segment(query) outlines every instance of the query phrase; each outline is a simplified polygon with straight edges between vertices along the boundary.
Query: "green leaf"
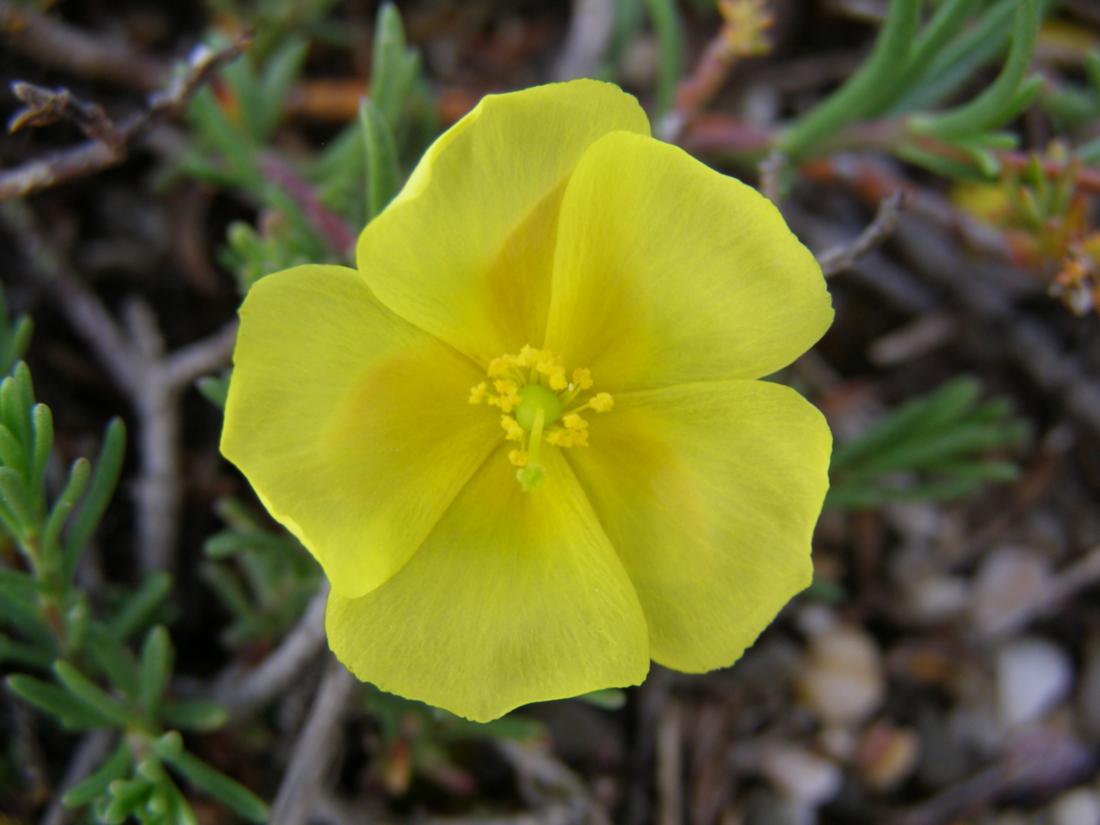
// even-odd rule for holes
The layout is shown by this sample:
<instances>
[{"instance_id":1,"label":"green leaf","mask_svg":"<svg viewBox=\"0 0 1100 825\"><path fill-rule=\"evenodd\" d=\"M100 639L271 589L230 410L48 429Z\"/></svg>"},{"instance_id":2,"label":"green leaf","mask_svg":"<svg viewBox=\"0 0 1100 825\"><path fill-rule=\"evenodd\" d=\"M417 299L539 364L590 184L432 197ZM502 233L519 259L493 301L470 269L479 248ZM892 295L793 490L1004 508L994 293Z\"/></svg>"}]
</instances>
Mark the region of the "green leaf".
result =
<instances>
[{"instance_id":1,"label":"green leaf","mask_svg":"<svg viewBox=\"0 0 1100 825\"><path fill-rule=\"evenodd\" d=\"M224 411L227 399L231 370L228 370L220 376L206 376L199 379L196 383L196 388L203 397L217 408Z\"/></svg>"},{"instance_id":2,"label":"green leaf","mask_svg":"<svg viewBox=\"0 0 1100 825\"><path fill-rule=\"evenodd\" d=\"M30 371L25 362L18 362L12 373L0 386L0 409L3 413L3 423L10 428L25 447L25 452L30 452L32 443L30 414L34 401L34 394Z\"/></svg>"},{"instance_id":3,"label":"green leaf","mask_svg":"<svg viewBox=\"0 0 1100 825\"><path fill-rule=\"evenodd\" d=\"M392 131L383 115L370 99L364 98L359 109L359 121L363 137L367 175L367 218L368 222L380 213L396 194L400 185L400 173Z\"/></svg>"},{"instance_id":4,"label":"green leaf","mask_svg":"<svg viewBox=\"0 0 1100 825\"><path fill-rule=\"evenodd\" d=\"M778 139L777 148L793 160L799 160L810 154L820 152L827 141L843 127L862 118L874 115L887 101L882 99L883 91L891 88L903 69L919 24L920 4L914 0L891 0L886 19L869 56L857 71L841 87L786 129Z\"/></svg>"},{"instance_id":5,"label":"green leaf","mask_svg":"<svg viewBox=\"0 0 1100 825\"><path fill-rule=\"evenodd\" d=\"M384 2L378 8L373 45L370 95L387 125L392 129L396 129L406 100L419 71L419 55L414 51L407 49L403 25L398 10L392 2Z\"/></svg>"},{"instance_id":6,"label":"green leaf","mask_svg":"<svg viewBox=\"0 0 1100 825\"><path fill-rule=\"evenodd\" d=\"M114 725L125 728L134 726L136 721L118 701L86 677L70 664L61 659L54 664L55 674L69 693L92 712L108 720Z\"/></svg>"},{"instance_id":7,"label":"green leaf","mask_svg":"<svg viewBox=\"0 0 1100 825\"><path fill-rule=\"evenodd\" d=\"M171 813L174 819L170 820L177 825L199 825L197 819L186 800L174 784L169 781L161 785L167 790L172 802L172 809Z\"/></svg>"},{"instance_id":8,"label":"green leaf","mask_svg":"<svg viewBox=\"0 0 1100 825\"><path fill-rule=\"evenodd\" d=\"M171 675L173 660L173 650L171 640L167 630L160 624L149 631L144 642L141 659L140 682L140 696L141 704L150 719L156 719Z\"/></svg>"},{"instance_id":9,"label":"green leaf","mask_svg":"<svg viewBox=\"0 0 1100 825\"><path fill-rule=\"evenodd\" d=\"M33 448L29 486L37 497L41 497L46 466L53 446L54 432L52 414L49 408L43 404L36 404L32 409L32 415Z\"/></svg>"},{"instance_id":10,"label":"green leaf","mask_svg":"<svg viewBox=\"0 0 1100 825\"><path fill-rule=\"evenodd\" d=\"M11 514L19 531L16 537L22 541L27 541L34 538L37 532L38 526L31 497L20 474L8 467L0 467L0 500Z\"/></svg>"},{"instance_id":11,"label":"green leaf","mask_svg":"<svg viewBox=\"0 0 1100 825\"><path fill-rule=\"evenodd\" d=\"M961 30L950 42L938 50L919 83L911 84L908 90L887 109L887 114L927 110L953 95L979 71L1005 50L1012 29L1013 13L1017 0L998 0L983 12L974 24Z\"/></svg>"},{"instance_id":12,"label":"green leaf","mask_svg":"<svg viewBox=\"0 0 1100 825\"><path fill-rule=\"evenodd\" d=\"M229 719L228 711L222 706L212 701L199 699L168 701L164 703L160 717L166 726L190 731L207 732L215 730L223 726Z\"/></svg>"},{"instance_id":13,"label":"green leaf","mask_svg":"<svg viewBox=\"0 0 1100 825\"><path fill-rule=\"evenodd\" d=\"M892 99L919 84L932 62L943 50L948 43L963 27L963 23L977 4L978 0L945 0L936 11L932 18L917 38L893 90Z\"/></svg>"},{"instance_id":14,"label":"green leaf","mask_svg":"<svg viewBox=\"0 0 1100 825\"><path fill-rule=\"evenodd\" d=\"M6 684L10 691L41 711L56 718L63 727L72 730L83 730L114 726L114 720L79 701L69 692L59 687L22 674L7 677Z\"/></svg>"},{"instance_id":15,"label":"green leaf","mask_svg":"<svg viewBox=\"0 0 1100 825\"><path fill-rule=\"evenodd\" d=\"M138 777L131 779L116 779L109 784L108 789L112 799L105 812L103 819L109 825L121 825L138 807L142 805L152 792L154 786L143 778Z\"/></svg>"},{"instance_id":16,"label":"green leaf","mask_svg":"<svg viewBox=\"0 0 1100 825\"><path fill-rule=\"evenodd\" d=\"M24 666L45 670L49 669L55 656L54 652L48 648L44 649L34 645L18 642L0 633L0 663L9 662L20 664Z\"/></svg>"},{"instance_id":17,"label":"green leaf","mask_svg":"<svg viewBox=\"0 0 1100 825\"><path fill-rule=\"evenodd\" d=\"M188 110L189 118L197 132L218 152L223 156L230 170L232 183L255 193L261 193L265 184L258 162L258 153L252 141L228 119L211 90L205 87L193 96Z\"/></svg>"},{"instance_id":18,"label":"green leaf","mask_svg":"<svg viewBox=\"0 0 1100 825\"><path fill-rule=\"evenodd\" d=\"M626 703L626 693L622 689L616 688L608 688L595 691L578 696L577 699L605 710L609 710L613 711L622 709Z\"/></svg>"},{"instance_id":19,"label":"green leaf","mask_svg":"<svg viewBox=\"0 0 1100 825\"><path fill-rule=\"evenodd\" d=\"M44 620L34 605L28 603L8 589L0 588L0 618L7 625L16 629L25 637L43 649L56 649L56 637L53 629Z\"/></svg>"},{"instance_id":20,"label":"green leaf","mask_svg":"<svg viewBox=\"0 0 1100 825\"><path fill-rule=\"evenodd\" d=\"M69 524L63 547L65 577L70 578L75 570L79 559L111 500L121 472L125 447L126 431L121 419L115 418L107 425L103 443L92 473L87 493Z\"/></svg>"},{"instance_id":21,"label":"green leaf","mask_svg":"<svg viewBox=\"0 0 1100 825\"><path fill-rule=\"evenodd\" d=\"M55 501L47 516L42 537L42 548L44 564L52 569L56 565L64 566L64 559L61 554L60 537L65 524L77 503L86 490L91 476L91 464L84 458L78 458L72 464L66 484Z\"/></svg>"},{"instance_id":22,"label":"green leaf","mask_svg":"<svg viewBox=\"0 0 1100 825\"><path fill-rule=\"evenodd\" d=\"M13 321L9 314L9 309L2 287L0 287L0 374L7 375L17 361L23 357L26 351L32 331L32 322L23 314Z\"/></svg>"},{"instance_id":23,"label":"green leaf","mask_svg":"<svg viewBox=\"0 0 1100 825\"><path fill-rule=\"evenodd\" d=\"M911 121L911 127L920 133L931 134L946 140L974 135L998 126L1014 115L1013 107L1019 105L1021 99L1019 90L1028 70L1038 34L1041 19L1038 0L1018 0L1015 13L1012 46L1007 59L997 79L980 94L967 103L950 111L933 115L915 116ZM1039 90L1036 83L1028 94L1032 97Z\"/></svg>"},{"instance_id":24,"label":"green leaf","mask_svg":"<svg viewBox=\"0 0 1100 825\"><path fill-rule=\"evenodd\" d=\"M138 699L140 691L139 667L131 652L99 622L90 623L85 642L89 655L86 660L127 696L132 699Z\"/></svg>"},{"instance_id":25,"label":"green leaf","mask_svg":"<svg viewBox=\"0 0 1100 825\"><path fill-rule=\"evenodd\" d=\"M831 605L840 605L845 601L847 594L843 587L835 581L815 573L810 585L802 594L805 598Z\"/></svg>"},{"instance_id":26,"label":"green leaf","mask_svg":"<svg viewBox=\"0 0 1100 825\"><path fill-rule=\"evenodd\" d=\"M123 739L118 745L107 760L98 768L81 781L67 790L62 797L62 803L65 807L74 808L86 805L106 792L109 784L113 781L122 777L129 771L132 765L132 757L129 743Z\"/></svg>"},{"instance_id":27,"label":"green leaf","mask_svg":"<svg viewBox=\"0 0 1100 825\"><path fill-rule=\"evenodd\" d=\"M155 754L197 789L202 791L226 805L248 821L262 823L267 821L268 813L267 805L254 794L242 785L211 767L201 760L183 750L179 734L170 732L153 741L152 748Z\"/></svg>"},{"instance_id":28,"label":"green leaf","mask_svg":"<svg viewBox=\"0 0 1100 825\"><path fill-rule=\"evenodd\" d=\"M670 111L673 105L682 74L682 33L679 12L674 0L644 0L645 7L657 37L659 57L655 112L658 120Z\"/></svg>"},{"instance_id":29,"label":"green leaf","mask_svg":"<svg viewBox=\"0 0 1100 825\"><path fill-rule=\"evenodd\" d=\"M29 467L23 445L10 429L4 425L0 425L0 465L11 469L23 476L27 476Z\"/></svg>"},{"instance_id":30,"label":"green leaf","mask_svg":"<svg viewBox=\"0 0 1100 825\"><path fill-rule=\"evenodd\" d=\"M278 126L292 86L300 75L309 47L308 40L292 37L287 39L266 63L258 90L264 103L260 110L257 126L257 137L261 140L268 140Z\"/></svg>"},{"instance_id":31,"label":"green leaf","mask_svg":"<svg viewBox=\"0 0 1100 825\"><path fill-rule=\"evenodd\" d=\"M122 605L108 624L109 631L116 640L124 640L143 628L148 622L154 613L171 591L172 579L168 573L159 571L148 576L139 587Z\"/></svg>"}]
</instances>

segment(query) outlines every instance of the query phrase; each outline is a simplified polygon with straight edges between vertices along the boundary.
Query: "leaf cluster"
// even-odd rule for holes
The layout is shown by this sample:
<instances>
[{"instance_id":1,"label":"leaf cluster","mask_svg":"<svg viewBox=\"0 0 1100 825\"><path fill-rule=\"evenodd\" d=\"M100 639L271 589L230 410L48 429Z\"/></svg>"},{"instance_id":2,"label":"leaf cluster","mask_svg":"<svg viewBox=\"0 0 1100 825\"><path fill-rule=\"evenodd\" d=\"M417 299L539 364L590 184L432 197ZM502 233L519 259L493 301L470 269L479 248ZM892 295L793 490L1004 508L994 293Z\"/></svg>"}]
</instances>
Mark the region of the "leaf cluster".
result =
<instances>
[{"instance_id":1,"label":"leaf cluster","mask_svg":"<svg viewBox=\"0 0 1100 825\"><path fill-rule=\"evenodd\" d=\"M170 635L163 625L149 626L172 588L168 574L152 574L119 603L108 608L97 603L77 579L78 566L112 498L122 467L126 429L117 418L108 425L97 460L77 459L54 486L50 481L50 468L57 463L50 407L36 402L29 368L20 360L0 383L0 552L0 559L0 660L10 672L5 681L8 691L70 732L109 731L118 741L109 757L86 778L66 791L61 801L70 808L90 806L98 822L121 823L132 817L141 823L195 823L195 816L176 783L177 778L223 802L249 821L265 822L266 806L249 791L185 750L178 730L207 732L224 724L227 714L219 705L200 699L180 699L171 695L170 684L174 654ZM28 342L30 325L25 319L12 323L5 312L0 320L0 351L12 359L21 355ZM139 650L132 647L134 638L142 638Z\"/></svg>"},{"instance_id":2,"label":"leaf cluster","mask_svg":"<svg viewBox=\"0 0 1100 825\"><path fill-rule=\"evenodd\" d=\"M203 578L233 618L223 635L223 642L232 649L248 644L267 646L274 644L296 622L319 587L321 576L318 566L295 539L284 531L271 531L242 502L225 498L218 503L218 511L227 526L206 541L204 549L207 560L201 570Z\"/></svg>"},{"instance_id":3,"label":"leaf cluster","mask_svg":"<svg viewBox=\"0 0 1100 825\"><path fill-rule=\"evenodd\" d=\"M969 377L955 379L927 396L913 400L893 411L855 440L836 448L830 467L831 487L825 505L841 509L870 509L894 502L951 500L971 493L988 484L1015 479L1019 468L1010 461L990 456L1019 446L1028 434L1025 424L1014 416L1006 399L981 400L981 384Z\"/></svg>"},{"instance_id":4,"label":"leaf cluster","mask_svg":"<svg viewBox=\"0 0 1100 825\"><path fill-rule=\"evenodd\" d=\"M789 125L777 139L776 148L796 162L828 153L844 146L846 131L872 123L881 135L881 147L947 178L996 175L1002 167L995 151L1015 148L1019 138L1003 129L1035 100L1044 82L1028 72L1043 15L1052 4L1041 0L943 0L924 22L919 0L891 0L884 24L868 57L853 76L831 95ZM943 104L972 83L978 73L1007 49L1007 53L996 79L966 101L942 109Z\"/></svg>"}]
</instances>

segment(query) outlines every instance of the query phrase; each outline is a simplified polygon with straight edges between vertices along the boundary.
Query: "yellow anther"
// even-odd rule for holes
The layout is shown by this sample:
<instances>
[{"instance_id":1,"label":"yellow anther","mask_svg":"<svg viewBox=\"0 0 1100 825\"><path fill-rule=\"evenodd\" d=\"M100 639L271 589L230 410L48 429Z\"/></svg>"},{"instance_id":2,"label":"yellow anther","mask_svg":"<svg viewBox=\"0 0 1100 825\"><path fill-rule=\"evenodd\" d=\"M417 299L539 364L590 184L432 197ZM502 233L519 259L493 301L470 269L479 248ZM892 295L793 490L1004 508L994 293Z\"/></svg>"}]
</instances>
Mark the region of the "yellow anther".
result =
<instances>
[{"instance_id":1,"label":"yellow anther","mask_svg":"<svg viewBox=\"0 0 1100 825\"><path fill-rule=\"evenodd\" d=\"M506 434L506 440L511 441L522 441L524 431L515 418L509 415L502 415L500 423Z\"/></svg>"},{"instance_id":2,"label":"yellow anther","mask_svg":"<svg viewBox=\"0 0 1100 825\"><path fill-rule=\"evenodd\" d=\"M470 390L468 401L469 404L474 405L484 403L487 399L487 385L485 382L481 382Z\"/></svg>"},{"instance_id":3,"label":"yellow anther","mask_svg":"<svg viewBox=\"0 0 1100 825\"><path fill-rule=\"evenodd\" d=\"M507 374L512 366L509 356L502 356L491 360L488 369L488 375L491 377L498 377Z\"/></svg>"},{"instance_id":4,"label":"yellow anther","mask_svg":"<svg viewBox=\"0 0 1100 825\"><path fill-rule=\"evenodd\" d=\"M525 345L518 353L504 355L490 360L487 371L490 379L471 388L469 398L471 404L486 403L501 410L500 423L507 440L517 447L508 451L508 460L517 468L516 477L524 491L531 492L545 480L546 470L540 458L542 444L563 448L588 447L588 421L580 414L587 410L600 413L612 410L614 402L610 393L599 393L585 399L593 385L591 371L585 367L566 371L561 355L549 350Z\"/></svg>"},{"instance_id":5,"label":"yellow anther","mask_svg":"<svg viewBox=\"0 0 1100 825\"><path fill-rule=\"evenodd\" d=\"M603 392L595 395L589 400L587 406L599 413L610 411L614 405L614 399L609 393Z\"/></svg>"},{"instance_id":6,"label":"yellow anther","mask_svg":"<svg viewBox=\"0 0 1100 825\"><path fill-rule=\"evenodd\" d=\"M535 364L536 371L544 375L549 375L558 370L562 370L559 356L548 350L537 351L537 360Z\"/></svg>"},{"instance_id":7,"label":"yellow anther","mask_svg":"<svg viewBox=\"0 0 1100 825\"><path fill-rule=\"evenodd\" d=\"M572 437L569 432L561 428L556 427L547 432L545 436L547 443L561 447L568 447L572 446Z\"/></svg>"},{"instance_id":8,"label":"yellow anther","mask_svg":"<svg viewBox=\"0 0 1100 825\"><path fill-rule=\"evenodd\" d=\"M518 367L530 367L535 363L541 352L528 345L524 345L519 354L515 358Z\"/></svg>"},{"instance_id":9,"label":"yellow anther","mask_svg":"<svg viewBox=\"0 0 1100 825\"><path fill-rule=\"evenodd\" d=\"M574 413L570 413L565 415L562 419L562 423L567 430L574 431L587 429L588 425L587 421L578 414Z\"/></svg>"}]
</instances>

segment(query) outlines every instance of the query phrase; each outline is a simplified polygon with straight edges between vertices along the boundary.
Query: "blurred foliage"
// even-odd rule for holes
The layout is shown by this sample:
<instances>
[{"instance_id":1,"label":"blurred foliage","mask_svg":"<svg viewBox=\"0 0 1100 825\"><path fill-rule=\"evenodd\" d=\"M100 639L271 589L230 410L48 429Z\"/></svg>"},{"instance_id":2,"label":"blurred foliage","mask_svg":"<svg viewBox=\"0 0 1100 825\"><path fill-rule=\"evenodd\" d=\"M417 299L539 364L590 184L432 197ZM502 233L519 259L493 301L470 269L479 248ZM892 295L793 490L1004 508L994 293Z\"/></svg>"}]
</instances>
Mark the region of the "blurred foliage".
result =
<instances>
[{"instance_id":1,"label":"blurred foliage","mask_svg":"<svg viewBox=\"0 0 1100 825\"><path fill-rule=\"evenodd\" d=\"M174 655L169 633L162 625L148 626L159 605L169 594L171 583L166 573L149 576L124 601L107 611L79 581L76 572L117 484L122 465L126 429L117 418L108 425L97 461L77 458L54 497L50 496L46 469L55 461L51 410L36 401L29 368L18 361L0 385L0 527L21 558L8 560L0 570L0 624L12 635L0 634L0 661L17 672L6 677L7 690L69 731L107 730L120 740L108 758L89 776L67 791L62 799L69 808L90 805L99 822L120 823L131 817L142 823L194 823L195 817L176 784L178 778L220 801L249 821L266 821L266 807L254 794L184 750L178 730L209 731L225 723L225 710L207 701L175 699L168 691ZM25 319L14 323L6 315L0 323L0 342L5 352L18 354L27 346L30 326Z\"/></svg>"},{"instance_id":2,"label":"blurred foliage","mask_svg":"<svg viewBox=\"0 0 1100 825\"><path fill-rule=\"evenodd\" d=\"M208 538L204 548L207 560L202 566L202 576L232 617L232 622L223 633L223 643L233 648L256 643L272 646L296 622L319 587L321 576L319 567L295 539L285 532L266 529L260 519L241 503L230 498L218 502L218 512L228 527Z\"/></svg>"},{"instance_id":3,"label":"blurred foliage","mask_svg":"<svg viewBox=\"0 0 1100 825\"><path fill-rule=\"evenodd\" d=\"M454 747L466 742L499 740L526 741L544 737L546 733L541 723L516 712L488 723L471 722L442 710L368 687L364 693L363 706L376 726L372 741L371 774L375 782L391 796L402 797L416 779L423 780L461 796L471 796L476 790L476 778L459 762Z\"/></svg>"},{"instance_id":4,"label":"blurred foliage","mask_svg":"<svg viewBox=\"0 0 1100 825\"><path fill-rule=\"evenodd\" d=\"M882 29L868 58L846 83L783 130L775 146L789 158L796 161L835 150L845 128L877 121L878 147L949 178L996 174L1001 166L993 150L1015 147L1019 141L1014 133L1000 130L1033 102L1043 81L1027 74L1045 6L1040 0L999 0L983 8L977 0L943 0L928 21L921 25L921 4L904 0L892 0ZM998 77L970 100L944 110L933 109L970 84L975 74L998 56L1008 42L1010 46Z\"/></svg>"},{"instance_id":5,"label":"blurred foliage","mask_svg":"<svg viewBox=\"0 0 1100 825\"><path fill-rule=\"evenodd\" d=\"M834 508L857 509L875 508L897 501L936 501L954 499L973 492L990 483L1014 480L1019 470L1013 462L989 458L991 453L1008 451L1019 446L1027 435L1027 426L1013 415L1007 399L981 400L981 385L972 378L958 378L929 395L908 402L867 430L860 438L835 448L830 469L831 487L825 504Z\"/></svg>"}]
</instances>

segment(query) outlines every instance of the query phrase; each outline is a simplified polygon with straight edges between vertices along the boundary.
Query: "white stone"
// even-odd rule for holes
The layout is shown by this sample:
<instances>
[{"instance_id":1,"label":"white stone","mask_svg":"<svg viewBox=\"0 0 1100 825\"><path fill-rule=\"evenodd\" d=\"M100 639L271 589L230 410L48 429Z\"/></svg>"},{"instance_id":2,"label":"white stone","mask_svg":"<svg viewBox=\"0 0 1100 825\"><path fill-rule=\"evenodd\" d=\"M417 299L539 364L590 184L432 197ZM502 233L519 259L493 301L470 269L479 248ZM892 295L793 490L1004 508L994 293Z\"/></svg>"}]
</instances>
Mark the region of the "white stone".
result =
<instances>
[{"instance_id":1,"label":"white stone","mask_svg":"<svg viewBox=\"0 0 1100 825\"><path fill-rule=\"evenodd\" d=\"M1001 721L1010 728L1022 726L1039 719L1060 702L1070 690L1073 678L1072 664L1066 653L1059 647L1041 638L1025 637L1005 644L997 654L996 662L998 709Z\"/></svg>"}]
</instances>

